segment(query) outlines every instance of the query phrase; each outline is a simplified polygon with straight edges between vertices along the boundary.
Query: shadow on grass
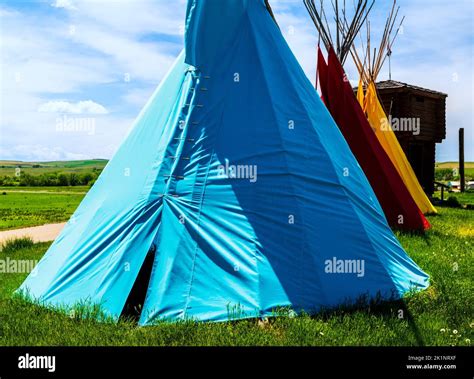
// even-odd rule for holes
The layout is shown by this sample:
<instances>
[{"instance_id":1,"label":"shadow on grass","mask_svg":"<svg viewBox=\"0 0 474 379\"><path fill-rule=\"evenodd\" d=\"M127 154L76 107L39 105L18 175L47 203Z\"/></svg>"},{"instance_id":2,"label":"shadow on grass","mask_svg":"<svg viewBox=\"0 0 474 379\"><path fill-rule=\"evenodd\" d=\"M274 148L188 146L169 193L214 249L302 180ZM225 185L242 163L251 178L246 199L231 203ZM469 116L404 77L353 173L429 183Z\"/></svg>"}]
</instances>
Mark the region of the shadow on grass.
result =
<instances>
[{"instance_id":1,"label":"shadow on grass","mask_svg":"<svg viewBox=\"0 0 474 379\"><path fill-rule=\"evenodd\" d=\"M424 346L425 344L419 329L413 316L407 306L406 299L404 298L395 298L384 300L379 294L374 298L369 300L367 296L362 296L355 302L351 304L342 305L332 309L324 309L315 314L311 315L311 318L326 321L334 317L345 315L349 315L360 312L363 312L370 315L394 318L394 317L406 320L412 332L416 342L416 346Z\"/></svg>"},{"instance_id":2,"label":"shadow on grass","mask_svg":"<svg viewBox=\"0 0 474 379\"><path fill-rule=\"evenodd\" d=\"M363 313L370 316L380 316L384 318L398 318L406 321L413 335L416 342L416 346L425 346L425 342L421 334L413 315L408 308L406 300L418 292L413 290L407 294L405 298L393 297L389 298L383 297L379 294L372 298L367 295L362 295L355 301L350 302L348 301L341 305L331 308L322 308L317 311L309 312L301 312L297 313L290 308L281 308L274 311L274 315L269 319L264 320L271 323L280 318L285 317L289 318L300 317L308 317L312 320L317 321L329 322L331 319L349 315L353 315L357 313ZM234 323L240 320L235 320Z\"/></svg>"}]
</instances>

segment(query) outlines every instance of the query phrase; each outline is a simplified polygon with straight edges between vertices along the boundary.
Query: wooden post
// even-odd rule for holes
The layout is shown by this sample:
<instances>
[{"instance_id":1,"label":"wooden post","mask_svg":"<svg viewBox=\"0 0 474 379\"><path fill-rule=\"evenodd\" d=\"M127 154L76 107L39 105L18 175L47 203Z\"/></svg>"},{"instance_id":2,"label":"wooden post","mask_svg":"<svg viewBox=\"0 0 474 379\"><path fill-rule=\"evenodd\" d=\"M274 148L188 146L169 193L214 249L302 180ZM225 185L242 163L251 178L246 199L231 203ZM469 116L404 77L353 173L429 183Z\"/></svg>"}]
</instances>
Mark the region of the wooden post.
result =
<instances>
[{"instance_id":1,"label":"wooden post","mask_svg":"<svg viewBox=\"0 0 474 379\"><path fill-rule=\"evenodd\" d=\"M459 163L460 185L460 190L462 193L465 192L465 174L464 153L464 128L460 128L459 131Z\"/></svg>"}]
</instances>

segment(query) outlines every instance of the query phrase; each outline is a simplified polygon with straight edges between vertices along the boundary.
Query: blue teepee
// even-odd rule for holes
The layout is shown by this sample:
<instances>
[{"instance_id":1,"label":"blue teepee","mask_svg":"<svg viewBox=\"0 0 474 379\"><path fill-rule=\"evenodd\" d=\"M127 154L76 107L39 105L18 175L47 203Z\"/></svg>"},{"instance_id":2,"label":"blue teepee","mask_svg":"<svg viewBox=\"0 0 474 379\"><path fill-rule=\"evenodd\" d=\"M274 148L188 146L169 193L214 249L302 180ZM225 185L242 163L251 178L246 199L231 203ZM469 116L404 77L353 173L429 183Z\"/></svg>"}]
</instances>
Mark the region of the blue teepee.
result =
<instances>
[{"instance_id":1,"label":"blue teepee","mask_svg":"<svg viewBox=\"0 0 474 379\"><path fill-rule=\"evenodd\" d=\"M139 116L131 132L59 236L20 289L42 303L56 307L69 307L81 302L99 303L108 315L119 318L147 256L153 253L151 273L146 280L146 293L140 319L141 326L159 319L228 320L230 309L237 309L236 317L270 316L275 308L284 307L311 312L357 299L361 295L389 297L399 297L411 289L427 288L429 278L406 254L390 229L374 193L339 130L290 50L262 0L189 0L187 8L185 49Z\"/></svg>"}]
</instances>

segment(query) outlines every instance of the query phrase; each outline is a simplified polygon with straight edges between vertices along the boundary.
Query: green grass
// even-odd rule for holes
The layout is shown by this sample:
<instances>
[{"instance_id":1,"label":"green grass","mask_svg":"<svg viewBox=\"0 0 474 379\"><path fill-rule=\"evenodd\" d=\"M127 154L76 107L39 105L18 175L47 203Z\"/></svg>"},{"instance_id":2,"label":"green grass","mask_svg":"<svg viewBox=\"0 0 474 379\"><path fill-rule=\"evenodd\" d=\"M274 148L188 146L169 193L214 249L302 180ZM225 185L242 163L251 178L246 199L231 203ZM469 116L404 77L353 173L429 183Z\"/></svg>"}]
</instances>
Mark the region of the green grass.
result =
<instances>
[{"instance_id":1,"label":"green grass","mask_svg":"<svg viewBox=\"0 0 474 379\"><path fill-rule=\"evenodd\" d=\"M19 250L26 249L33 247L34 243L34 241L29 237L20 237L22 238L11 239L4 241L0 246L0 250L5 254L11 253L15 252Z\"/></svg>"},{"instance_id":2,"label":"green grass","mask_svg":"<svg viewBox=\"0 0 474 379\"><path fill-rule=\"evenodd\" d=\"M451 192L445 191L444 194L444 200L445 202L448 198L452 197L456 198L459 202L460 204L465 205L474 205L474 191L464 192L465 193L455 192ZM435 198L441 199L441 191L437 191L433 194Z\"/></svg>"},{"instance_id":3,"label":"green grass","mask_svg":"<svg viewBox=\"0 0 474 379\"><path fill-rule=\"evenodd\" d=\"M4 192L22 193L25 192L46 192L54 194L73 193L77 193L86 194L90 188L89 186L36 186L32 187L24 186L19 186L15 187L9 186L0 186L0 196Z\"/></svg>"},{"instance_id":4,"label":"green grass","mask_svg":"<svg viewBox=\"0 0 474 379\"><path fill-rule=\"evenodd\" d=\"M198 323L194 322L164 323L149 327L138 327L131 321L121 321L117 324L97 322L91 318L68 317L60 313L36 306L18 298L12 299L12 293L24 280L26 274L1 274L0 287L0 345L115 345L173 345L231 345L323 345L327 346L356 345L469 345L474 339L474 297L472 279L474 275L473 259L474 243L474 211L460 209L440 208L439 215L428 217L433 227L425 236L397 233L399 239L409 254L431 277L431 286L427 290L400 301L377 304L357 309L343 309L322 313L314 316L278 317L263 324L253 320L222 323ZM43 244L13 247L6 252L0 250L0 259L13 258L39 260L50 244ZM399 318L401 310L404 317Z\"/></svg>"},{"instance_id":5,"label":"green grass","mask_svg":"<svg viewBox=\"0 0 474 379\"><path fill-rule=\"evenodd\" d=\"M436 163L435 166L435 170L448 169L459 169L459 163L457 162L444 162L440 163ZM469 179L474 178L474 162L465 162L465 172L466 180Z\"/></svg>"},{"instance_id":6,"label":"green grass","mask_svg":"<svg viewBox=\"0 0 474 379\"><path fill-rule=\"evenodd\" d=\"M80 194L64 192L60 193L22 192L13 192L6 189L0 191L0 230L14 229L18 228L34 226L52 223L67 221L77 207L85 194Z\"/></svg>"}]
</instances>

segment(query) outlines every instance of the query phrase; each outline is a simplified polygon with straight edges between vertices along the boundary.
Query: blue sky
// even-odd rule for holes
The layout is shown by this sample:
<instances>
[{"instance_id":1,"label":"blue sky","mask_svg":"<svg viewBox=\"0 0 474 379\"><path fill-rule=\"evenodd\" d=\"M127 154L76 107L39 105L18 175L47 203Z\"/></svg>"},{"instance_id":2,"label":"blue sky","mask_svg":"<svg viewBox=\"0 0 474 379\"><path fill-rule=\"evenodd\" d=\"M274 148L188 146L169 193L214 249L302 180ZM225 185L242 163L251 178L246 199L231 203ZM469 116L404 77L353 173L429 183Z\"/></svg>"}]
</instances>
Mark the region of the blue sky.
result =
<instances>
[{"instance_id":1,"label":"blue sky","mask_svg":"<svg viewBox=\"0 0 474 379\"><path fill-rule=\"evenodd\" d=\"M186 0L0 0L0 159L37 160L41 161L65 159L110 158L131 127L135 118L182 48ZM466 159L474 161L474 136L473 132L474 110L473 67L474 25L472 0L399 0L402 14L406 16L403 31L396 43L392 60L392 75L393 79L448 93L447 114L447 139L437 147L437 161L457 160L457 131L460 126L466 128ZM281 30L311 81L315 77L317 35L301 0L271 0ZM389 0L377 0L371 19L373 39L377 40L391 4ZM64 113L78 120L93 120L92 127L67 131L57 127ZM348 59L346 69L351 80L358 80L353 63ZM385 80L388 76L387 64L378 79Z\"/></svg>"}]
</instances>

